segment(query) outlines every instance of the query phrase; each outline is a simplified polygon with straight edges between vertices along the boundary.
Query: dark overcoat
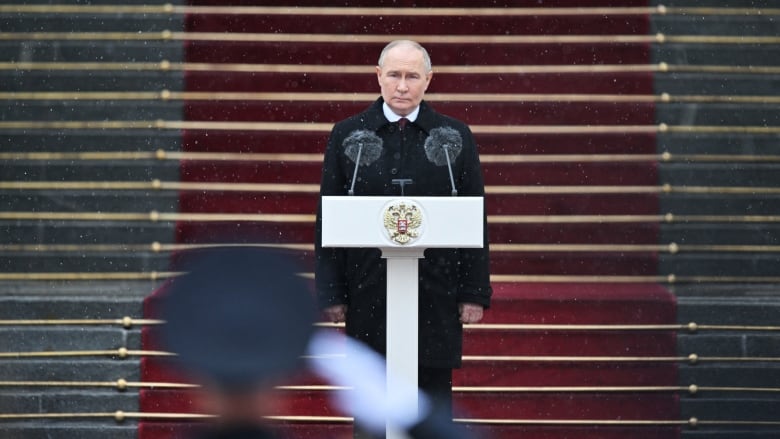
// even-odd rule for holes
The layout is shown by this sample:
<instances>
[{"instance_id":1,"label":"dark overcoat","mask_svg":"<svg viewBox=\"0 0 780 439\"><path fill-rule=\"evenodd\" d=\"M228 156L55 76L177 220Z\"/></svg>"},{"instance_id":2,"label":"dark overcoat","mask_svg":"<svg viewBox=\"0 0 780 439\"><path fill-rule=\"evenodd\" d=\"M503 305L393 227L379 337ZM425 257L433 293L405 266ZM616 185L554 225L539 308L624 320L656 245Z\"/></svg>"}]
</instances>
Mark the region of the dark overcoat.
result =
<instances>
[{"instance_id":1,"label":"dark overcoat","mask_svg":"<svg viewBox=\"0 0 780 439\"><path fill-rule=\"evenodd\" d=\"M424 150L425 141L432 129L446 127L456 129L462 139L462 149L452 165L458 196L484 196L484 185L477 149L471 132L466 124L436 112L423 100L417 119L401 131L397 123L389 123L382 111L383 99L379 98L365 111L335 124L330 135L324 157L320 196L346 195L351 184L355 163L345 152L345 139L358 130L374 132L382 140L382 153L371 165L359 166L354 196L401 196L400 187L391 183L393 179L408 178L414 181L403 189L406 196L452 196L448 167L435 164L428 160ZM489 268L487 227L485 227L484 249L428 249L419 263L419 364L429 367L460 367L462 353L462 326L459 320L458 303L475 303L489 308L492 291L489 282ZM347 304L346 332L384 354L386 345L386 260L381 258L380 250L373 248L321 248L321 205L317 215L315 251L316 256L315 279L317 294L322 307Z\"/></svg>"}]
</instances>

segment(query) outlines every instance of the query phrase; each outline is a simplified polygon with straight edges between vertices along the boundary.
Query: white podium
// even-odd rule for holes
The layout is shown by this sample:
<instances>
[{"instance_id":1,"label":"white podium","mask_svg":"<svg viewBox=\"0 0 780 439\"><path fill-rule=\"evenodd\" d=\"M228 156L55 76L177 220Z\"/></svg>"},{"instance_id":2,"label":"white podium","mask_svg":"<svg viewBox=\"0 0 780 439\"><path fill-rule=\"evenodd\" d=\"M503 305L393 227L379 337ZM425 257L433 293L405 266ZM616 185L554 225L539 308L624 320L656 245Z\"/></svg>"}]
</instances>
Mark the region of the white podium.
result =
<instances>
[{"instance_id":1,"label":"white podium","mask_svg":"<svg viewBox=\"0 0 780 439\"><path fill-rule=\"evenodd\" d=\"M366 247L379 248L387 262L387 398L391 401L417 401L418 371L418 262L427 248L483 248L483 197L398 197L376 196L327 196L322 198L322 247ZM399 437L388 425L387 438Z\"/></svg>"}]
</instances>

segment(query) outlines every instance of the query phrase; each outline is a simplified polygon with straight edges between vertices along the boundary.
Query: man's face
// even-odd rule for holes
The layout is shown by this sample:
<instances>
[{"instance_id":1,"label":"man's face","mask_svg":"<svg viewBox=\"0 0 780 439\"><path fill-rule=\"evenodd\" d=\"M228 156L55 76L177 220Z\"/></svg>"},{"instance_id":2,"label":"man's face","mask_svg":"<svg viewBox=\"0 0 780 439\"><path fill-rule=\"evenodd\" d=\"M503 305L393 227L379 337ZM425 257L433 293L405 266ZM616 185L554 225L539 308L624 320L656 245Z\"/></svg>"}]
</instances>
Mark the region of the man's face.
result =
<instances>
[{"instance_id":1,"label":"man's face","mask_svg":"<svg viewBox=\"0 0 780 439\"><path fill-rule=\"evenodd\" d=\"M432 72L427 72L424 64L422 52L413 47L405 45L401 45L391 49L386 53L383 66L375 68L383 99L396 114L405 116L412 112L421 102L432 77Z\"/></svg>"}]
</instances>

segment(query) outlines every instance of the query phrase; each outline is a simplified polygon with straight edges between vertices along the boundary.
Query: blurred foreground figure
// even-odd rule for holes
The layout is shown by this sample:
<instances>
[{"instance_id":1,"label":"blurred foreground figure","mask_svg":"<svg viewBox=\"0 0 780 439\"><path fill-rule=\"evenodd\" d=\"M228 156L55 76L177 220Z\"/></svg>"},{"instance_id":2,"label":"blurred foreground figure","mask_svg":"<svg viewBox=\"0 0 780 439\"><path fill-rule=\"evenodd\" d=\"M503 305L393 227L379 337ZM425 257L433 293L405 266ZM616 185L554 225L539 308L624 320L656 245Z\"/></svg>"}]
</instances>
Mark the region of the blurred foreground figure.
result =
<instances>
[{"instance_id":1,"label":"blurred foreground figure","mask_svg":"<svg viewBox=\"0 0 780 439\"><path fill-rule=\"evenodd\" d=\"M280 380L299 370L303 364L301 360L313 331L315 308L305 280L299 276L300 269L287 253L261 248L217 248L185 255L182 269L188 273L173 280L162 299L161 316L167 322L162 328L162 342L167 349L178 354L177 360L182 369L203 386L207 408L217 416L216 421L199 434L198 438L244 438L261 439L277 437L267 428L265 419L274 403L272 389Z\"/></svg>"},{"instance_id":2,"label":"blurred foreground figure","mask_svg":"<svg viewBox=\"0 0 780 439\"><path fill-rule=\"evenodd\" d=\"M416 439L458 439L467 437L451 423L448 411L439 413L425 395L419 395L420 411L409 411L410 401L389 401L386 396L384 358L361 343L329 330L314 331L316 308L306 282L300 275L301 269L289 254L275 250L243 247L239 248L216 248L184 255L180 269L187 273L171 281L162 297L160 315L167 323L161 327L163 347L178 354L176 358L180 368L204 388L206 408L217 417L195 436L199 439L271 439L281 437L268 426L267 416L275 405L274 387L306 366L333 384L358 389L339 392L335 402L345 412L359 419L365 429L375 433L384 433L386 421L400 432Z\"/></svg>"},{"instance_id":3,"label":"blurred foreground figure","mask_svg":"<svg viewBox=\"0 0 780 439\"><path fill-rule=\"evenodd\" d=\"M330 332L319 331L313 335L309 350L311 368L337 386L349 387L354 390L338 392L335 402L341 410L354 416L362 432L377 436L384 436L387 427L398 437L405 437L417 439L467 439L473 437L453 423L449 406L433 400L422 391L418 391L415 402L400 398L390 399L386 390L386 371L385 358L363 343L346 336ZM334 356L333 352L343 352L341 356Z\"/></svg>"}]
</instances>

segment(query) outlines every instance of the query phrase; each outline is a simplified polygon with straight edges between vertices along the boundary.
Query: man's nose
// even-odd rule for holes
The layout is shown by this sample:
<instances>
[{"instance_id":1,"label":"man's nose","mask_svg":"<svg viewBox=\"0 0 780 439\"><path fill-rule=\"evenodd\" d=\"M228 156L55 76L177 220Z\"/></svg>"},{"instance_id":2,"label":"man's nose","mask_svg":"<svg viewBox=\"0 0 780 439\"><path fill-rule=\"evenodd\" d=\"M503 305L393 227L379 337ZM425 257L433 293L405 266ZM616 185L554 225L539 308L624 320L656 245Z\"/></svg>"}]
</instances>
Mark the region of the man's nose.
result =
<instances>
[{"instance_id":1,"label":"man's nose","mask_svg":"<svg viewBox=\"0 0 780 439\"><path fill-rule=\"evenodd\" d=\"M401 78L398 84L397 88L398 90L403 92L408 90L408 87L405 79L403 78Z\"/></svg>"}]
</instances>

